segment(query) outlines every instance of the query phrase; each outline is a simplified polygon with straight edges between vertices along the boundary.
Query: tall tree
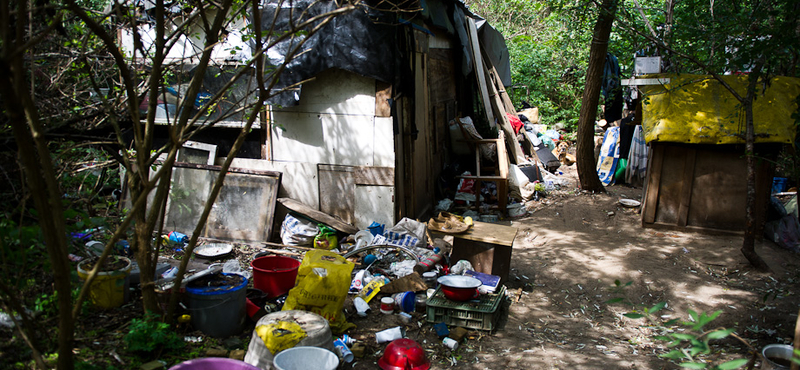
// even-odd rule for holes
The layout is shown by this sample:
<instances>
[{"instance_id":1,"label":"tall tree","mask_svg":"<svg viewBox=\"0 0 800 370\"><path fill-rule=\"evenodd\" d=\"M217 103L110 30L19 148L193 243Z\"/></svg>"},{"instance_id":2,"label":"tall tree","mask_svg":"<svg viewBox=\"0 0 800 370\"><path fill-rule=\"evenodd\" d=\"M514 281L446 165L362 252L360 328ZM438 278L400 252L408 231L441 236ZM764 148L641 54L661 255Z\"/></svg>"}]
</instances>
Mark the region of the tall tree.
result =
<instances>
[{"instance_id":1,"label":"tall tree","mask_svg":"<svg viewBox=\"0 0 800 370\"><path fill-rule=\"evenodd\" d=\"M605 192L605 189L597 174L594 156L594 131L597 108L603 78L603 74L610 35L618 4L616 0L603 0L599 7L598 16L594 29L590 52L589 62L578 124L577 143L576 149L577 169L581 188L585 190Z\"/></svg>"}]
</instances>

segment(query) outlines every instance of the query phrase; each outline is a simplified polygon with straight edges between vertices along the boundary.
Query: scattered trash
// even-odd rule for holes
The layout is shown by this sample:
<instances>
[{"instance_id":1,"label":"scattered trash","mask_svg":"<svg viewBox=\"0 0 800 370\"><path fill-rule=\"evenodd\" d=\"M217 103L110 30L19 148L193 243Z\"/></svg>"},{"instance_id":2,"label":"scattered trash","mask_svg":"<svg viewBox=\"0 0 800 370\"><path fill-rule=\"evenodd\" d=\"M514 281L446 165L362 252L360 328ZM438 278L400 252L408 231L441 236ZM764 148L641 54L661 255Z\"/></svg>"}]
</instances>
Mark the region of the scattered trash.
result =
<instances>
[{"instance_id":1,"label":"scattered trash","mask_svg":"<svg viewBox=\"0 0 800 370\"><path fill-rule=\"evenodd\" d=\"M403 338L405 335L405 329L400 326L391 328L376 333L376 340L378 344L394 341L394 340Z\"/></svg>"}]
</instances>

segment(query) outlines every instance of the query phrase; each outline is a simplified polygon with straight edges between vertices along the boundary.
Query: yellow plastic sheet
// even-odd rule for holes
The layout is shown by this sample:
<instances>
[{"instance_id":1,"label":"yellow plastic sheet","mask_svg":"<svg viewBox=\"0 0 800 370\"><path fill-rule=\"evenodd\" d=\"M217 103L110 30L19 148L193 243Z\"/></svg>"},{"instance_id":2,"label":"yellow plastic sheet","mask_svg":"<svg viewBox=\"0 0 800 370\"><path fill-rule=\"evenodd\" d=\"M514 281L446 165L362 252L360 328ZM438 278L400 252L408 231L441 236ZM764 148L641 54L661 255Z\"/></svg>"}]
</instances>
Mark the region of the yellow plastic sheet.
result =
<instances>
[{"instance_id":1,"label":"yellow plastic sheet","mask_svg":"<svg viewBox=\"0 0 800 370\"><path fill-rule=\"evenodd\" d=\"M639 87L644 95L643 104L643 127L646 141L672 142L700 144L737 144L744 143L745 123L745 113L738 101L728 90L710 76L682 74L678 75L662 74L643 76L645 78L668 78L670 82L664 85L647 85ZM796 98L800 93L800 79L787 77L771 78L771 85L764 91L759 90L754 105L754 124L757 143L793 143L795 136L795 120L792 116L798 109ZM735 88L741 96L746 96L748 76L723 76L726 82Z\"/></svg>"},{"instance_id":2,"label":"yellow plastic sheet","mask_svg":"<svg viewBox=\"0 0 800 370\"><path fill-rule=\"evenodd\" d=\"M266 325L260 325L256 327L256 333L263 341L265 345L270 351L274 355L281 351L295 346L307 336L305 332L299 324L295 322L278 321L274 323Z\"/></svg>"}]
</instances>

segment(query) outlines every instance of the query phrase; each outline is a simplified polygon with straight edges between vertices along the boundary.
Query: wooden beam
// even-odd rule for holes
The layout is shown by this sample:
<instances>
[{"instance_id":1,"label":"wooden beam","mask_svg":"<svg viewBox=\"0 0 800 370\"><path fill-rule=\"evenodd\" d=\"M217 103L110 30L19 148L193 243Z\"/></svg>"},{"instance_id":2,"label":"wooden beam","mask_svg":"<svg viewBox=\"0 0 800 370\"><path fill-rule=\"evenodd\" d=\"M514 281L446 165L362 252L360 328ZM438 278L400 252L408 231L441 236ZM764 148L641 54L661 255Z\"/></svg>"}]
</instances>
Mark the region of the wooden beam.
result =
<instances>
[{"instance_id":1,"label":"wooden beam","mask_svg":"<svg viewBox=\"0 0 800 370\"><path fill-rule=\"evenodd\" d=\"M473 59L473 67L475 71L478 82L481 97L490 127L494 128L496 126L495 119L491 106L484 69L478 38L476 25L473 19L469 16L465 16L470 40L470 47Z\"/></svg>"},{"instance_id":2,"label":"wooden beam","mask_svg":"<svg viewBox=\"0 0 800 370\"><path fill-rule=\"evenodd\" d=\"M687 225L688 215L690 209L692 190L694 183L694 176L696 160L696 149L692 148L686 148L686 156L684 160L684 170L682 180L681 196L678 214L677 226L684 227Z\"/></svg>"},{"instance_id":3,"label":"wooden beam","mask_svg":"<svg viewBox=\"0 0 800 370\"><path fill-rule=\"evenodd\" d=\"M661 181L661 175L663 164L663 159L665 151L665 147L662 145L654 144L651 148L652 166L649 166L647 172L647 190L645 197L643 216L643 223L652 224L655 220L655 216L658 204L658 194Z\"/></svg>"},{"instance_id":4,"label":"wooden beam","mask_svg":"<svg viewBox=\"0 0 800 370\"><path fill-rule=\"evenodd\" d=\"M349 234L356 234L359 230L354 226L346 223L325 213L312 208L309 206L296 200L289 198L279 198L278 201L288 209L298 213L311 219L329 226L339 231Z\"/></svg>"},{"instance_id":5,"label":"wooden beam","mask_svg":"<svg viewBox=\"0 0 800 370\"><path fill-rule=\"evenodd\" d=\"M492 97L491 104L500 125L505 134L505 141L508 148L508 152L512 154L515 163L522 163L527 161L516 139L516 134L507 116L503 103L495 86L494 83L488 85L489 91ZM488 70L484 69L484 73L489 74Z\"/></svg>"}]
</instances>

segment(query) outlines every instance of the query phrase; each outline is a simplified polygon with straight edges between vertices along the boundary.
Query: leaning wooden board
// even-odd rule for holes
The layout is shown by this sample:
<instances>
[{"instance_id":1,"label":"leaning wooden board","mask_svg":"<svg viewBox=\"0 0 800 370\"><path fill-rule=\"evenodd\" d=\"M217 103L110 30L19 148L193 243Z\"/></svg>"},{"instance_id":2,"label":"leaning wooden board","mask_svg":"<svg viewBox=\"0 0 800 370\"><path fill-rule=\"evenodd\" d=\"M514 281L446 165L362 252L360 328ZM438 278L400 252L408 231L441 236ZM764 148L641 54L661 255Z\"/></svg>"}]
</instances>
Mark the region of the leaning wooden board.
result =
<instances>
[{"instance_id":1,"label":"leaning wooden board","mask_svg":"<svg viewBox=\"0 0 800 370\"><path fill-rule=\"evenodd\" d=\"M311 219L312 220L329 226L338 231L349 234L354 234L360 231L356 227L315 209L305 204L290 198L279 198L278 201L289 210L296 212Z\"/></svg>"}]
</instances>

